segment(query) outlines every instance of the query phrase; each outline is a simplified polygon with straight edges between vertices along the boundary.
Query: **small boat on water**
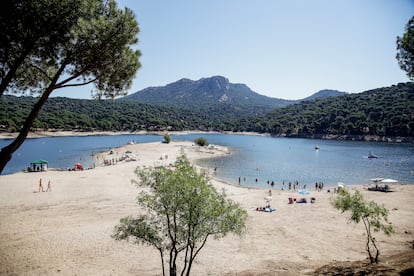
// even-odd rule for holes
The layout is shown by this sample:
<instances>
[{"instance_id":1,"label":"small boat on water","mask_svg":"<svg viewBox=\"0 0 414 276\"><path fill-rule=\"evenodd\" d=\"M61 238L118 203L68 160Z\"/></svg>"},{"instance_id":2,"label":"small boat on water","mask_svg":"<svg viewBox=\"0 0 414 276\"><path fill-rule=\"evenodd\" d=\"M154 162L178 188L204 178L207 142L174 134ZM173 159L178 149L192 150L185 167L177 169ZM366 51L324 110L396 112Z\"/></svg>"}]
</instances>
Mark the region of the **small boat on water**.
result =
<instances>
[{"instance_id":1,"label":"small boat on water","mask_svg":"<svg viewBox=\"0 0 414 276\"><path fill-rule=\"evenodd\" d=\"M315 150L319 150L320 148L319 144L318 146L317 144L315 147Z\"/></svg>"},{"instance_id":2,"label":"small boat on water","mask_svg":"<svg viewBox=\"0 0 414 276\"><path fill-rule=\"evenodd\" d=\"M370 152L369 151L368 158L371 159L375 159L379 157L378 155L373 154Z\"/></svg>"}]
</instances>

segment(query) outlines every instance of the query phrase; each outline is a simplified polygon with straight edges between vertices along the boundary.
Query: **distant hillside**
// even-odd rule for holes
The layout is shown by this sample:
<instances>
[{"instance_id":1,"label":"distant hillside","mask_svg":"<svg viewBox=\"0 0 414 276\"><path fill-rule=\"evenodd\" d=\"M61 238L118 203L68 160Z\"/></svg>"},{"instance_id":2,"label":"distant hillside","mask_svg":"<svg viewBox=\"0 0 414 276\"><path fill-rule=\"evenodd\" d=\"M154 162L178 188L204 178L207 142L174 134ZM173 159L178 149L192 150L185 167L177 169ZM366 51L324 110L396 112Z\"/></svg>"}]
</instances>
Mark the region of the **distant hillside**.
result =
<instances>
[{"instance_id":1,"label":"distant hillside","mask_svg":"<svg viewBox=\"0 0 414 276\"><path fill-rule=\"evenodd\" d=\"M246 115L252 115L259 114L294 103L294 101L272 98L261 95L253 91L244 84L238 84L230 83L227 78L220 76L213 76L215 77L205 78L195 81L185 78L173 83L158 87L150 87L137 92L120 99L126 101L138 101L138 102L164 106L176 107L199 111L208 110L218 110L223 109Z\"/></svg>"},{"instance_id":2,"label":"distant hillside","mask_svg":"<svg viewBox=\"0 0 414 276\"><path fill-rule=\"evenodd\" d=\"M351 94L308 101L275 110L264 115L260 115L249 120L249 126L242 126L250 131L262 132L291 137L335 137L343 139L360 139L355 136L398 137L414 137L414 83L400 83L400 84L359 93Z\"/></svg>"},{"instance_id":3,"label":"distant hillside","mask_svg":"<svg viewBox=\"0 0 414 276\"><path fill-rule=\"evenodd\" d=\"M330 97L342 96L348 93L344 92L342 92L337 90L333 90L325 89L315 93L314 94L299 101L306 101L313 100Z\"/></svg>"},{"instance_id":4,"label":"distant hillside","mask_svg":"<svg viewBox=\"0 0 414 276\"><path fill-rule=\"evenodd\" d=\"M33 129L49 130L108 131L135 131L139 130L178 131L187 130L210 131L240 131L267 133L274 135L292 137L348 139L364 139L369 136L382 140L387 140L383 137L406 137L405 141L414 140L414 83L403 83L389 87L380 88L360 93L344 94L340 96L328 96L332 93L317 93L316 99L303 101L289 101L290 105L277 108L272 107L271 112L262 113L266 108L260 99L267 98L251 91L244 85L230 84L226 79L218 77L196 81L183 80L170 85L177 88L169 96L172 102L172 95L178 95L182 83L194 87L195 91L200 91L200 87L211 93L203 93L197 98L204 98L205 105L189 92L182 93L182 98L186 98L188 106L184 108L141 103L133 100L92 100L61 98L50 98L40 112ZM0 99L0 131L14 132L19 131L37 98L3 95ZM248 102L256 102L256 107L243 102L242 97ZM227 92L235 90L230 87L239 87L238 92ZM198 106L191 102L190 98L198 102Z\"/></svg>"},{"instance_id":5,"label":"distant hillside","mask_svg":"<svg viewBox=\"0 0 414 276\"><path fill-rule=\"evenodd\" d=\"M32 129L47 130L66 130L89 131L138 131L143 130L152 131L181 130L189 130L193 129L208 130L211 128L211 122L201 115L181 109L156 106L134 102L107 100L96 100L74 99L59 97L53 97L48 100L40 112L38 117L35 121ZM0 131L13 132L19 131L31 109L38 99L31 97L17 97L9 95L3 95L0 99Z\"/></svg>"},{"instance_id":6,"label":"distant hillside","mask_svg":"<svg viewBox=\"0 0 414 276\"><path fill-rule=\"evenodd\" d=\"M163 86L146 88L135 93L129 95L120 99L122 101L135 101L159 106L176 107L199 112L211 112L220 113L224 111L229 115L232 115L245 117L262 114L283 107L303 101L315 100L317 99L344 95L347 92L342 92L335 90L322 90L306 98L298 100L288 100L268 97L253 91L245 84L240 84L230 83L228 79L222 76L214 76L195 81L184 78L175 82Z\"/></svg>"}]
</instances>

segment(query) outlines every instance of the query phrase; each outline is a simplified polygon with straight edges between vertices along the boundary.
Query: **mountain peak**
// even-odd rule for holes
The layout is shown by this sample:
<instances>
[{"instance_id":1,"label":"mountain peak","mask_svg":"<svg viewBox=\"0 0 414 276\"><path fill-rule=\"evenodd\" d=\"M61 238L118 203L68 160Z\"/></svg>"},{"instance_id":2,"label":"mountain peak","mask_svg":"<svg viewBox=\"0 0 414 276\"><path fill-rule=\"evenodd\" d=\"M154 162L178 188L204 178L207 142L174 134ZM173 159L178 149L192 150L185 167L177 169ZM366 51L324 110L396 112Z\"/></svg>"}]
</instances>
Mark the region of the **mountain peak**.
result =
<instances>
[{"instance_id":1,"label":"mountain peak","mask_svg":"<svg viewBox=\"0 0 414 276\"><path fill-rule=\"evenodd\" d=\"M346 94L348 93L336 90L327 89L323 89L315 93L310 96L303 99L302 101L316 100L317 99L329 97L341 96Z\"/></svg>"},{"instance_id":2,"label":"mountain peak","mask_svg":"<svg viewBox=\"0 0 414 276\"><path fill-rule=\"evenodd\" d=\"M183 78L179 80L175 83L189 83L193 82L193 81L187 78Z\"/></svg>"},{"instance_id":3,"label":"mountain peak","mask_svg":"<svg viewBox=\"0 0 414 276\"><path fill-rule=\"evenodd\" d=\"M210 90L217 91L229 90L230 88L230 83L228 79L222 76L212 76L214 77L204 78L203 78L198 81L203 88L206 88Z\"/></svg>"},{"instance_id":4,"label":"mountain peak","mask_svg":"<svg viewBox=\"0 0 414 276\"><path fill-rule=\"evenodd\" d=\"M292 101L268 97L257 93L251 90L247 85L239 83L232 83L225 77L218 75L199 79L195 81L187 78L183 78L175 82L163 86L147 88L122 98L123 100L136 101L144 103L181 108L206 112L211 112L214 110L236 110L244 115L253 115L266 112L301 101L308 100L306 101L322 98L343 95L347 93L334 90L322 90L302 100Z\"/></svg>"},{"instance_id":5,"label":"mountain peak","mask_svg":"<svg viewBox=\"0 0 414 276\"><path fill-rule=\"evenodd\" d=\"M285 100L270 98L259 94L253 91L245 84L235 84L230 82L226 77L220 76L214 76L206 78L202 78L196 81L191 80L184 78L172 83L159 87L153 87L150 89L144 89L123 98L125 100L133 100L145 103L177 107L189 109L208 109L210 107L230 108L240 110L250 110L252 115L257 113L271 110L278 107L285 106L292 102Z\"/></svg>"}]
</instances>

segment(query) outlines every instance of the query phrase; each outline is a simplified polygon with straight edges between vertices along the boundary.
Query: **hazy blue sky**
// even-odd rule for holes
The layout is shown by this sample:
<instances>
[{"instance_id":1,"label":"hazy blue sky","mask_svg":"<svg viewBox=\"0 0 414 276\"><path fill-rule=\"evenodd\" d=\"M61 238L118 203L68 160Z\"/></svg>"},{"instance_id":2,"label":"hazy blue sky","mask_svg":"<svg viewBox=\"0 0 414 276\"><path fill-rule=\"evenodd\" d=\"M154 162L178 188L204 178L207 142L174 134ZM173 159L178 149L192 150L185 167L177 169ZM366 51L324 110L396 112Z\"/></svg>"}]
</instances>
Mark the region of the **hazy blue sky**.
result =
<instances>
[{"instance_id":1,"label":"hazy blue sky","mask_svg":"<svg viewBox=\"0 0 414 276\"><path fill-rule=\"evenodd\" d=\"M396 60L396 37L403 34L405 25L414 14L414 0L408 0L222 0L176 0L172 1L150 0L117 0L120 7L127 6L135 12L140 28L138 49L142 51L141 63L143 67L138 71L129 94L150 86L161 86L185 78L195 80L216 75L226 76L232 83L244 83L258 93L272 97L288 99L296 99L303 98L322 89L333 89L354 93L408 81L404 71L400 69ZM79 88L56 91L54 95L82 98L90 98L90 87L77 87Z\"/></svg>"}]
</instances>

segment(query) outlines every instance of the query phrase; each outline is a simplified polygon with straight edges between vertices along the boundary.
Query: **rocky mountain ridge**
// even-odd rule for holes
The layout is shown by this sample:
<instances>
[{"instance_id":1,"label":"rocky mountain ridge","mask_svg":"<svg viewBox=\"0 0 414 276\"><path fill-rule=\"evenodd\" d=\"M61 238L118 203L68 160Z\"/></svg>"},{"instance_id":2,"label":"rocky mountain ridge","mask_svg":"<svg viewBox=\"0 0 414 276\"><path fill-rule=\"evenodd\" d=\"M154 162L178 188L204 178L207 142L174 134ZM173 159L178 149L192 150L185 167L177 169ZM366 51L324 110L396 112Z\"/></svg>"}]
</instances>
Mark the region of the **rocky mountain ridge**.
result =
<instances>
[{"instance_id":1,"label":"rocky mountain ridge","mask_svg":"<svg viewBox=\"0 0 414 276\"><path fill-rule=\"evenodd\" d=\"M232 83L226 78L222 76L214 76L207 78L203 78L195 81L185 78L179 80L164 86L146 88L123 98L120 100L136 101L144 103L190 109L195 108L199 109L203 107L220 106L226 105L235 109L255 110L260 113L283 107L306 100L312 100L327 97L347 94L345 92L341 92L334 90L322 90L304 99L298 100L289 100L264 96L250 89L246 84L236 83Z\"/></svg>"}]
</instances>

